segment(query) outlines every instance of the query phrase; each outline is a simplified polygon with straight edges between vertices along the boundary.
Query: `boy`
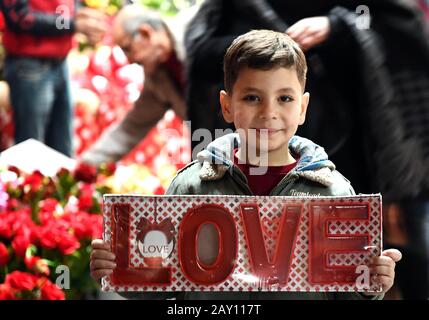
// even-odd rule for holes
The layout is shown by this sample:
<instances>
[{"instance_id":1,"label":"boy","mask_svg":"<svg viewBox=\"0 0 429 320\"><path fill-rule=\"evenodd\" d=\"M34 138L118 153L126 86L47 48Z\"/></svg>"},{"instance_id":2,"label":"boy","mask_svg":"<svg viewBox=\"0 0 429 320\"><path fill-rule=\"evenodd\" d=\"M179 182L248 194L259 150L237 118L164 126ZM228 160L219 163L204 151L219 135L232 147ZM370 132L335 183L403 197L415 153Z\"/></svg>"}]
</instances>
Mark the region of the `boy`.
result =
<instances>
[{"instance_id":1,"label":"boy","mask_svg":"<svg viewBox=\"0 0 429 320\"><path fill-rule=\"evenodd\" d=\"M167 194L248 195L292 196L299 195L353 195L354 191L347 180L335 170L334 164L328 160L327 155L322 148L308 140L294 135L299 125L304 123L310 93L304 92L307 66L303 52L290 37L282 33L264 30L249 32L237 38L228 49L224 59L225 91L220 91L220 99L223 115L227 122L233 122L239 132L226 135L214 141L198 155L198 159L180 171L167 190ZM195 299L235 299L239 298L256 299L354 299L365 298L365 294L355 293L337 293L261 292L245 293L223 292L186 292L184 298ZM384 294L393 284L395 263L401 259L401 253L393 249L384 251L382 256L375 258L371 266L371 272L382 285ZM96 280L111 273L114 266L114 255L108 251L110 247L99 240L94 240L91 262L91 273ZM209 224L200 233L198 248L200 259L207 263L212 263L216 257L218 250L213 244L217 234ZM159 292L152 295L146 293L134 294L128 296L160 297ZM373 298L381 298L383 295L374 295Z\"/></svg>"}]
</instances>

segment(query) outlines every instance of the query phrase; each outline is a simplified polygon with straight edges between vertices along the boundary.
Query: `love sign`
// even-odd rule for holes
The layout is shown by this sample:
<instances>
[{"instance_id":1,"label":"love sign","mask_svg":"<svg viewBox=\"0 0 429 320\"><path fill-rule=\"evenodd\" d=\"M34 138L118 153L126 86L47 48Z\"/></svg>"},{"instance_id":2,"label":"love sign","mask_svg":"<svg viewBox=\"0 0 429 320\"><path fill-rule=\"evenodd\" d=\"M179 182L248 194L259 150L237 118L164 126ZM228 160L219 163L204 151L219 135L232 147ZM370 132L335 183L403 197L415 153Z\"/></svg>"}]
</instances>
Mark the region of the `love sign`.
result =
<instances>
[{"instance_id":1,"label":"love sign","mask_svg":"<svg viewBox=\"0 0 429 320\"><path fill-rule=\"evenodd\" d=\"M196 195L162 196L105 195L103 207L104 217L104 240L109 243L116 256L116 268L111 275L102 280L103 291L332 291L380 291L379 285L371 283L368 265L372 257L381 255L381 195L365 195L341 197L296 197L230 196L200 196ZM203 259L205 252L202 248L214 248L215 256L209 263ZM205 239L204 229L210 225L216 236Z\"/></svg>"}]
</instances>

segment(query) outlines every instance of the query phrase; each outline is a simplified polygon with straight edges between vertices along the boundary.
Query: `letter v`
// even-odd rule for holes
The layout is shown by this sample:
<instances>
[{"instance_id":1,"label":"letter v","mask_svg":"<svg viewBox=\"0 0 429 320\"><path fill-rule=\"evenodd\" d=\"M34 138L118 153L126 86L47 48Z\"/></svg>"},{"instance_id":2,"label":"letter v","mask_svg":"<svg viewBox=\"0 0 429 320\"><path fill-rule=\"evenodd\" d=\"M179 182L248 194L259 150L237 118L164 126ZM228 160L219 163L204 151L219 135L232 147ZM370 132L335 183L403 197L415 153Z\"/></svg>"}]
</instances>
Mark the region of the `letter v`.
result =
<instances>
[{"instance_id":1,"label":"letter v","mask_svg":"<svg viewBox=\"0 0 429 320\"><path fill-rule=\"evenodd\" d=\"M280 222L275 253L271 262L268 257L262 232L261 220L259 214L259 208L257 204L242 204L240 209L244 223L245 235L248 247L252 270L258 278L260 283L265 285L280 284L286 284L288 280L291 263L302 213L302 205L288 206L284 207Z\"/></svg>"}]
</instances>

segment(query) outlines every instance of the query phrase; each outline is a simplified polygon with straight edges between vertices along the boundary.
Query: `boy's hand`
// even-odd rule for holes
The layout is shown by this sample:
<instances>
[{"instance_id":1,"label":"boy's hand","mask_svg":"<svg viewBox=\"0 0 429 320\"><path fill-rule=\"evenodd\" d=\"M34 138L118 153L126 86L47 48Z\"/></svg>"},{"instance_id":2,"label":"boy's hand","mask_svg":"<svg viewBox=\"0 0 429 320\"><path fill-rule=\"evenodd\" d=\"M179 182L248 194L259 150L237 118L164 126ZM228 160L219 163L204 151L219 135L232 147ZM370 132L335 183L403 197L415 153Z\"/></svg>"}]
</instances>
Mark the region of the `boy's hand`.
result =
<instances>
[{"instance_id":1,"label":"boy's hand","mask_svg":"<svg viewBox=\"0 0 429 320\"><path fill-rule=\"evenodd\" d=\"M379 257L375 257L370 265L370 273L373 278L375 282L381 284L382 288L382 292L372 293L363 293L366 295L378 295L382 293L386 293L394 284L396 262L400 262L402 255L400 251L396 249L389 249L383 251Z\"/></svg>"},{"instance_id":2,"label":"boy's hand","mask_svg":"<svg viewBox=\"0 0 429 320\"><path fill-rule=\"evenodd\" d=\"M320 17L315 17L307 18L300 20L287 29L286 32L292 39L300 45L303 50L308 50L316 45L321 43L325 41L328 37L330 32L330 23L327 17L322 16Z\"/></svg>"},{"instance_id":3,"label":"boy's hand","mask_svg":"<svg viewBox=\"0 0 429 320\"><path fill-rule=\"evenodd\" d=\"M116 264L114 261L116 257L110 250L110 246L101 239L94 239L91 244L92 250L90 258L90 267L91 275L97 282L103 277L112 274L113 270L116 266Z\"/></svg>"}]
</instances>

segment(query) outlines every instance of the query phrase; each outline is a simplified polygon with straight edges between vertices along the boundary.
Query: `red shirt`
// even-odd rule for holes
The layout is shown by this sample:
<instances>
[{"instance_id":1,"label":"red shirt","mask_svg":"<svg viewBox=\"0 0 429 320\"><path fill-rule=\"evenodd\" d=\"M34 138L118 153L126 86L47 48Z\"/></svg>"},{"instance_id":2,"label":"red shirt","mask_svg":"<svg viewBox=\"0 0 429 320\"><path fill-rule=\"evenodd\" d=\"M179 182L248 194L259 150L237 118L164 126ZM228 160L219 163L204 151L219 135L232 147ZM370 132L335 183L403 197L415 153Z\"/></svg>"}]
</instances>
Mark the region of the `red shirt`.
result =
<instances>
[{"instance_id":1,"label":"red shirt","mask_svg":"<svg viewBox=\"0 0 429 320\"><path fill-rule=\"evenodd\" d=\"M236 155L237 148L234 152L234 164L238 166L240 170L244 173L248 181L249 186L254 195L261 195L259 196L269 195L272 189L278 185L278 184L284 177L287 174L297 165L297 162L288 165L282 166L268 166L265 174L261 175L250 174L250 168L255 168L259 167L247 164L242 164L238 163L238 159Z\"/></svg>"},{"instance_id":2,"label":"red shirt","mask_svg":"<svg viewBox=\"0 0 429 320\"><path fill-rule=\"evenodd\" d=\"M176 53L172 53L166 62L165 65L168 71L173 78L174 81L177 87L180 92L184 92L185 90L185 85L186 83L185 78L183 72L183 67L182 63L178 60Z\"/></svg>"},{"instance_id":3,"label":"red shirt","mask_svg":"<svg viewBox=\"0 0 429 320\"><path fill-rule=\"evenodd\" d=\"M2 2L2 8L6 24L3 39L3 43L6 50L9 55L41 58L65 58L72 47L72 37L74 29L74 23L73 18L75 11L74 5L76 0L10 0Z\"/></svg>"}]
</instances>

